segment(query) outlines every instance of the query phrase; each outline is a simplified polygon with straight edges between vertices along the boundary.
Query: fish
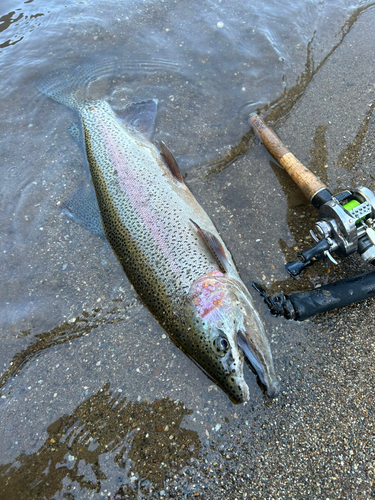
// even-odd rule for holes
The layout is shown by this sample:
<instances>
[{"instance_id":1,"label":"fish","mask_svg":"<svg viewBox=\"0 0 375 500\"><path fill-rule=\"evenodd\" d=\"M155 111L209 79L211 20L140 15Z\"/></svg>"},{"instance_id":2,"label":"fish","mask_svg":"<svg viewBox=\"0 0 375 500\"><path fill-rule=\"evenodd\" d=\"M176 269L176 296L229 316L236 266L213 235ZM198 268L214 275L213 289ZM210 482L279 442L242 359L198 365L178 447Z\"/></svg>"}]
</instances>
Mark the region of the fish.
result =
<instances>
[{"instance_id":1,"label":"fish","mask_svg":"<svg viewBox=\"0 0 375 500\"><path fill-rule=\"evenodd\" d=\"M129 104L120 118L106 99L84 97L81 78L62 72L43 78L38 87L47 96L75 111L79 117L79 126L87 162L99 209L105 236L131 284L150 312L176 345L200 367L228 396L235 403L243 403L249 399L249 388L244 377L244 361L246 356L270 397L278 396L280 388L275 372L271 350L262 321L254 306L251 295L240 277L231 254L210 218L189 190L173 155L164 143L160 143L160 150L150 139L151 123L156 119L157 99Z\"/></svg>"}]
</instances>

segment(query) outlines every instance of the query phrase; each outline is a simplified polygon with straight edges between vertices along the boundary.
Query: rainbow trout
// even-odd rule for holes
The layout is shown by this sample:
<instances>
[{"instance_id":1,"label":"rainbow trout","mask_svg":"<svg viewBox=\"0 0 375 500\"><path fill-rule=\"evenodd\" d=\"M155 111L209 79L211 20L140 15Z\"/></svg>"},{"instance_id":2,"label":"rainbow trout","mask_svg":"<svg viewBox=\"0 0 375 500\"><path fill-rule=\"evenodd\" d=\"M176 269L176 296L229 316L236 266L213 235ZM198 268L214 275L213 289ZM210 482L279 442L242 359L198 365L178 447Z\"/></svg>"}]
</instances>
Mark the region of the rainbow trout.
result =
<instances>
[{"instance_id":1,"label":"rainbow trout","mask_svg":"<svg viewBox=\"0 0 375 500\"><path fill-rule=\"evenodd\" d=\"M156 114L156 100L128 106L131 120L121 120L105 100L88 100L81 97L77 82L69 78L55 76L43 80L39 87L46 95L76 111L80 117L87 160L106 237L132 285L146 306L177 346L198 364L210 378L224 390L233 402L240 403L249 399L249 391L242 372L245 354L267 390L268 396L275 397L279 391L270 348L260 317L254 307L250 294L241 280L230 253L212 222L186 186L174 158L165 145L161 143L161 153L137 128L137 120L142 124L152 108Z\"/></svg>"}]
</instances>

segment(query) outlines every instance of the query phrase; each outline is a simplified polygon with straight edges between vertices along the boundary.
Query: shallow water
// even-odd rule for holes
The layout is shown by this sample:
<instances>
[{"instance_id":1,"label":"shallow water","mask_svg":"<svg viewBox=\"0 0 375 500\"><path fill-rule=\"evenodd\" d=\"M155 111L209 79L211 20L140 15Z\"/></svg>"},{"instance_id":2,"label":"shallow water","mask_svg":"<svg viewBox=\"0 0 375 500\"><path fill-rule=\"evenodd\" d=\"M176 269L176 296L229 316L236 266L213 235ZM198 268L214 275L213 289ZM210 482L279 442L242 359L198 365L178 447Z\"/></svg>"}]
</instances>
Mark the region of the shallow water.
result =
<instances>
[{"instance_id":1,"label":"shallow water","mask_svg":"<svg viewBox=\"0 0 375 500\"><path fill-rule=\"evenodd\" d=\"M61 214L62 203L87 176L82 152L66 130L75 119L73 112L39 94L36 85L41 76L51 69L74 66L89 57L96 62L115 56L119 67L117 74L105 73L103 92L116 109L128 103L157 97L159 109L155 141L163 140L175 155L190 188L214 220L232 252L246 284L257 278L270 285L274 280L285 280L283 251L299 242L300 225L292 215L294 207L303 203L304 222L315 216L286 181L286 200L280 194L277 170L261 171L257 162L260 152L252 151L251 162L235 163L256 144L245 118L256 109L275 122L285 116L298 102L317 70L343 39L366 5L361 2L297 2L287 7L277 2L175 2L107 1L70 3L31 0L24 2L4 1L0 8L1 119L0 128L2 162L0 192L1 214L0 225L2 287L1 292L1 399L0 486L10 499L31 489L33 498L99 498L122 490L142 498L161 488L164 470L183 467L223 431L228 421L269 406L250 369L246 374L252 396L249 404L235 407L219 389L172 344L135 295L108 245ZM286 363L284 347L296 342L308 344L303 327L270 318L259 299L255 298L270 337L278 373ZM276 203L266 198L277 190ZM272 218L274 231L265 230ZM322 134L316 133L317 150ZM313 273L310 282L320 278Z\"/></svg>"}]
</instances>

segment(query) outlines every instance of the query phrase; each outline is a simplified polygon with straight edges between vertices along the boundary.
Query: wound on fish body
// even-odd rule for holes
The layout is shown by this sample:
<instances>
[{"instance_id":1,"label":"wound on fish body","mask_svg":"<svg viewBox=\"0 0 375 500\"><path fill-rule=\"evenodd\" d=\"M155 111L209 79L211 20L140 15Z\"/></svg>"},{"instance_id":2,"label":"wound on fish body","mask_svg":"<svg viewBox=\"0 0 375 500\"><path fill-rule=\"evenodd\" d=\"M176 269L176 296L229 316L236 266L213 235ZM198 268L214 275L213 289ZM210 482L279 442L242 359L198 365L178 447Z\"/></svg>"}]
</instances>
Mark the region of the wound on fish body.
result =
<instances>
[{"instance_id":1,"label":"wound on fish body","mask_svg":"<svg viewBox=\"0 0 375 500\"><path fill-rule=\"evenodd\" d=\"M254 307L251 296L239 276L230 253L211 220L186 186L176 161L163 142L160 153L148 138L156 114L157 100L130 104L120 120L106 100L85 98L83 87L87 82L87 71L82 78L73 71L69 75L65 72L44 78L38 87L46 95L76 111L80 119L81 136L85 146L86 157L105 235L131 283L147 307L177 345L200 366L203 371L223 389L234 402L240 403L249 399L249 391L243 375L244 354L248 357L271 398L277 396L279 389L270 348L260 317Z\"/></svg>"}]
</instances>

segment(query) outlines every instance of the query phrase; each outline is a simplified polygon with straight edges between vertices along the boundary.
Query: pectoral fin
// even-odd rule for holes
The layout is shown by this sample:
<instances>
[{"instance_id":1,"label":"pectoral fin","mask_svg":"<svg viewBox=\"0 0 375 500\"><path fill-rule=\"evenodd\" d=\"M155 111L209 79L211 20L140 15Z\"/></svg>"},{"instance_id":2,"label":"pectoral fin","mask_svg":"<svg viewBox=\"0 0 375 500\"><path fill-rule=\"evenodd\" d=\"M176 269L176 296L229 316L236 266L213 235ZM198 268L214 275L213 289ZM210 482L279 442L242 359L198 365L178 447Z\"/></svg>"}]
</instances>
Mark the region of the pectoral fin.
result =
<instances>
[{"instance_id":1,"label":"pectoral fin","mask_svg":"<svg viewBox=\"0 0 375 500\"><path fill-rule=\"evenodd\" d=\"M229 264L225 254L225 251L222 245L215 235L206 230L201 229L194 221L190 219L190 220L194 225L197 229L198 233L203 239L211 253L215 259L220 269L223 273L227 272L229 268Z\"/></svg>"},{"instance_id":2,"label":"pectoral fin","mask_svg":"<svg viewBox=\"0 0 375 500\"><path fill-rule=\"evenodd\" d=\"M170 151L167 147L164 142L160 142L161 153L160 153L164 161L172 175L175 179L183 184L184 184L184 180L182 176L181 172L174 157Z\"/></svg>"}]
</instances>

